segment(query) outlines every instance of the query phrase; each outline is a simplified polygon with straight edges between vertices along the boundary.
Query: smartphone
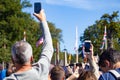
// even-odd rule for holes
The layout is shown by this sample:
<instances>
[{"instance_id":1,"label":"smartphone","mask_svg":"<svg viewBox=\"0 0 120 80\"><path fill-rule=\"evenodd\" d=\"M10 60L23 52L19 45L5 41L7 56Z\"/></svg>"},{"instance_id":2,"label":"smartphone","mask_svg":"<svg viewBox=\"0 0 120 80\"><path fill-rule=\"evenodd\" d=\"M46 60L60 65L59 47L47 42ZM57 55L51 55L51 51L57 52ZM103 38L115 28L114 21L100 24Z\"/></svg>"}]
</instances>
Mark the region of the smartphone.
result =
<instances>
[{"instance_id":1,"label":"smartphone","mask_svg":"<svg viewBox=\"0 0 120 80\"><path fill-rule=\"evenodd\" d=\"M85 52L90 52L91 42L90 40L85 40L84 42Z\"/></svg>"},{"instance_id":2,"label":"smartphone","mask_svg":"<svg viewBox=\"0 0 120 80\"><path fill-rule=\"evenodd\" d=\"M34 11L35 13L39 13L41 9L41 3L39 2L35 2L34 5Z\"/></svg>"}]
</instances>

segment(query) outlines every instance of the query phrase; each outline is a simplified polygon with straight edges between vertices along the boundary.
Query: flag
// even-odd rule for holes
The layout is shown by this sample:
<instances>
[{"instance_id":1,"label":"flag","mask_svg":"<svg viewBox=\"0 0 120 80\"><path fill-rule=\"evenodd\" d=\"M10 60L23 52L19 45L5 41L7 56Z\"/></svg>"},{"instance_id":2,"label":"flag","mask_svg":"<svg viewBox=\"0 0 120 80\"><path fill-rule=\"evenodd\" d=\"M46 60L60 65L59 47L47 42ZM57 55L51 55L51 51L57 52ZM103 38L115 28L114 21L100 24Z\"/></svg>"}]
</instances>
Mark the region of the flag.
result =
<instances>
[{"instance_id":1,"label":"flag","mask_svg":"<svg viewBox=\"0 0 120 80\"><path fill-rule=\"evenodd\" d=\"M82 45L82 49L81 56L82 54L82 58L83 60L85 56L84 51L84 47Z\"/></svg>"},{"instance_id":2,"label":"flag","mask_svg":"<svg viewBox=\"0 0 120 80\"><path fill-rule=\"evenodd\" d=\"M36 43L36 47L37 47L43 43L43 37L40 37L38 41Z\"/></svg>"},{"instance_id":3,"label":"flag","mask_svg":"<svg viewBox=\"0 0 120 80\"><path fill-rule=\"evenodd\" d=\"M68 60L71 61L71 54L69 54Z\"/></svg>"},{"instance_id":4,"label":"flag","mask_svg":"<svg viewBox=\"0 0 120 80\"><path fill-rule=\"evenodd\" d=\"M72 57L71 56L73 55L69 54L68 59L68 64L71 64L71 61Z\"/></svg>"},{"instance_id":5,"label":"flag","mask_svg":"<svg viewBox=\"0 0 120 80\"><path fill-rule=\"evenodd\" d=\"M101 51L104 47L104 43L105 44L103 40L102 42L102 46L100 47Z\"/></svg>"},{"instance_id":6,"label":"flag","mask_svg":"<svg viewBox=\"0 0 120 80\"><path fill-rule=\"evenodd\" d=\"M100 49L103 49L105 45L105 49L107 49L107 40L106 29L106 25L105 27L104 34L103 38L102 45Z\"/></svg>"}]
</instances>

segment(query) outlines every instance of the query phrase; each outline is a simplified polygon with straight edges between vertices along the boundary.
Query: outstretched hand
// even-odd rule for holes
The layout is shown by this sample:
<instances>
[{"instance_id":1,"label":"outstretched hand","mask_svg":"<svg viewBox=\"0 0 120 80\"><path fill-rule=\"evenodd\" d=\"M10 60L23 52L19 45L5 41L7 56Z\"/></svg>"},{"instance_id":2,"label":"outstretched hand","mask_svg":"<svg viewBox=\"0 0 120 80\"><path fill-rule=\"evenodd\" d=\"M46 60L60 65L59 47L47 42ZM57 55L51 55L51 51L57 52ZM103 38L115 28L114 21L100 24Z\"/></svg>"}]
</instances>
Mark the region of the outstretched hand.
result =
<instances>
[{"instance_id":1,"label":"outstretched hand","mask_svg":"<svg viewBox=\"0 0 120 80\"><path fill-rule=\"evenodd\" d=\"M86 52L86 57L89 59L94 59L93 55L94 55L93 49L93 45L91 43L90 51L88 55Z\"/></svg>"},{"instance_id":2,"label":"outstretched hand","mask_svg":"<svg viewBox=\"0 0 120 80\"><path fill-rule=\"evenodd\" d=\"M38 13L33 13L33 14L38 20L42 21L46 21L46 18L44 10L43 9L37 14Z\"/></svg>"}]
</instances>

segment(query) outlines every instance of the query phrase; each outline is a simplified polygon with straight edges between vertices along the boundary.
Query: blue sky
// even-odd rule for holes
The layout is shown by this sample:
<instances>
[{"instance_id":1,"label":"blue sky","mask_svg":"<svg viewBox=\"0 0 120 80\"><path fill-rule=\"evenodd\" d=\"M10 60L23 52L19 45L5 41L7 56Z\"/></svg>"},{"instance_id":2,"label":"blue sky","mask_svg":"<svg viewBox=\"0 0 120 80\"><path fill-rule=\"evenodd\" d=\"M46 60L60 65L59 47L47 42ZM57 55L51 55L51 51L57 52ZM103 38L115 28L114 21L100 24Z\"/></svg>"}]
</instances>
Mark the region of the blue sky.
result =
<instances>
[{"instance_id":1,"label":"blue sky","mask_svg":"<svg viewBox=\"0 0 120 80\"><path fill-rule=\"evenodd\" d=\"M94 24L96 20L99 20L102 15L106 13L111 14L114 12L112 11L119 11L119 16L120 14L120 0L28 0L33 4L35 2L41 2L42 4L42 8L45 9L46 16L48 21L49 21L55 24L56 27L61 29L62 31L62 32L64 43L61 42L60 45L60 50L63 50L65 46L69 53L75 54L74 48L75 46L75 29L77 25L78 31L78 37L80 37L83 33L85 29L89 26ZM34 10L33 5L32 8L28 8L24 10L32 15ZM80 44L79 40L78 43L79 44Z\"/></svg>"}]
</instances>

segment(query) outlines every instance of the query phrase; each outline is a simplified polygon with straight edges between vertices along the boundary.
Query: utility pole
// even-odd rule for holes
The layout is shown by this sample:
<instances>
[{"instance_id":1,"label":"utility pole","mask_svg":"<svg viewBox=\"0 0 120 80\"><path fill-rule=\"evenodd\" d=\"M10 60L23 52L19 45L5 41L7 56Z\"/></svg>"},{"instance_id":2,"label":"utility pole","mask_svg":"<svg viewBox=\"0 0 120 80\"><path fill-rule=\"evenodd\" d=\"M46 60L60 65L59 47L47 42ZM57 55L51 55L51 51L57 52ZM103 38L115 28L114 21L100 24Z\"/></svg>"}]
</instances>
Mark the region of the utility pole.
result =
<instances>
[{"instance_id":1,"label":"utility pole","mask_svg":"<svg viewBox=\"0 0 120 80\"><path fill-rule=\"evenodd\" d=\"M56 47L56 65L59 65L59 42L57 42Z\"/></svg>"}]
</instances>

